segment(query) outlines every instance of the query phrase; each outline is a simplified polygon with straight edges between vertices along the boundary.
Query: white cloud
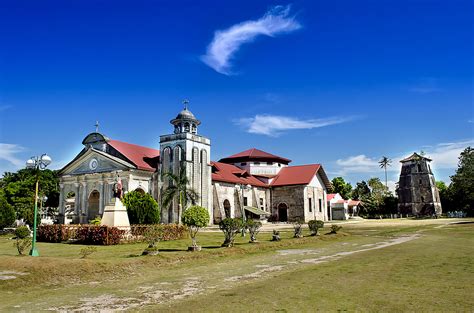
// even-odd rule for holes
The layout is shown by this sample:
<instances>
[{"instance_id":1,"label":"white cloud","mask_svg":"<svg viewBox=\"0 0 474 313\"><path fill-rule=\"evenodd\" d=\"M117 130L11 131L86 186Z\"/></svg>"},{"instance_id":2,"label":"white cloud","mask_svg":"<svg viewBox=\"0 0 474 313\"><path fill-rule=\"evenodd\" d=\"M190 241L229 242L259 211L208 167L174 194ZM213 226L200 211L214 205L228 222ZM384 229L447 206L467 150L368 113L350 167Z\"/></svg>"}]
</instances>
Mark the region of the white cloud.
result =
<instances>
[{"instance_id":1,"label":"white cloud","mask_svg":"<svg viewBox=\"0 0 474 313\"><path fill-rule=\"evenodd\" d=\"M460 154L466 147L470 146L474 146L474 140L468 140L464 141L448 143L442 143L438 145L431 151L426 152L427 157L433 160L433 168L438 169L453 169L457 168Z\"/></svg>"},{"instance_id":2,"label":"white cloud","mask_svg":"<svg viewBox=\"0 0 474 313\"><path fill-rule=\"evenodd\" d=\"M377 159L368 157L362 154L363 155L351 156L345 159L338 159L336 162L337 165L341 167L340 174L354 173L365 173L377 171L379 170L379 165Z\"/></svg>"},{"instance_id":3,"label":"white cloud","mask_svg":"<svg viewBox=\"0 0 474 313\"><path fill-rule=\"evenodd\" d=\"M19 159L16 155L16 154L24 151L24 148L18 145L14 144L12 144L0 143L0 160L4 160L15 166L20 166L24 164L24 160Z\"/></svg>"},{"instance_id":4,"label":"white cloud","mask_svg":"<svg viewBox=\"0 0 474 313\"><path fill-rule=\"evenodd\" d=\"M221 74L230 75L231 61L236 52L240 49L241 45L253 41L258 35L263 35L272 37L279 34L292 32L302 27L296 20L294 16L289 16L291 6L287 6L276 6L266 12L264 16L257 20L250 20L234 25L227 29L223 30L219 30L215 32L212 42L208 45L206 54L200 58L206 64Z\"/></svg>"},{"instance_id":5,"label":"white cloud","mask_svg":"<svg viewBox=\"0 0 474 313\"><path fill-rule=\"evenodd\" d=\"M242 118L235 121L235 123L246 128L247 132L275 137L281 134L282 131L301 129L310 129L323 127L331 125L343 123L355 119L355 117L331 117L327 118L303 120L291 117L271 115L264 115L266 114L248 118Z\"/></svg>"},{"instance_id":6,"label":"white cloud","mask_svg":"<svg viewBox=\"0 0 474 313\"><path fill-rule=\"evenodd\" d=\"M462 140L462 141L447 143L440 143L434 146L425 146L430 148L425 150L425 156L433 160L432 163L432 168L436 170L443 169L453 170L457 168L459 155L468 146L474 146L474 140ZM338 175L359 174L365 174L366 178L367 179L374 176L378 176L382 177L384 170L380 168L378 162L381 158L371 157L361 154L362 155L350 156L344 159L337 159L336 164L339 168L335 171ZM392 158L392 165L386 169L396 175L400 174L401 165L400 161L414 152L408 152L406 153L401 153Z\"/></svg>"}]
</instances>

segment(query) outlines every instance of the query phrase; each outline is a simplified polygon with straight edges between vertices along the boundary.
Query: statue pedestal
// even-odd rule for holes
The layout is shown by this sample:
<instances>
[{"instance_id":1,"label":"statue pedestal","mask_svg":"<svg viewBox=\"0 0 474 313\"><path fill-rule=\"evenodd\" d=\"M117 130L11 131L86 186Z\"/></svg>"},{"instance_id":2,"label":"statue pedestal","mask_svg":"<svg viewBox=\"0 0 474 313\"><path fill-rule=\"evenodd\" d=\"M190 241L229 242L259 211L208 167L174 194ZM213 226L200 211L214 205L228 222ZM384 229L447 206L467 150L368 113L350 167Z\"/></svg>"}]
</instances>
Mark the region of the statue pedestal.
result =
<instances>
[{"instance_id":1,"label":"statue pedestal","mask_svg":"<svg viewBox=\"0 0 474 313\"><path fill-rule=\"evenodd\" d=\"M112 227L130 227L130 224L126 208L123 204L121 200L117 198L113 198L109 204L105 207L103 215L101 221L101 225Z\"/></svg>"}]
</instances>

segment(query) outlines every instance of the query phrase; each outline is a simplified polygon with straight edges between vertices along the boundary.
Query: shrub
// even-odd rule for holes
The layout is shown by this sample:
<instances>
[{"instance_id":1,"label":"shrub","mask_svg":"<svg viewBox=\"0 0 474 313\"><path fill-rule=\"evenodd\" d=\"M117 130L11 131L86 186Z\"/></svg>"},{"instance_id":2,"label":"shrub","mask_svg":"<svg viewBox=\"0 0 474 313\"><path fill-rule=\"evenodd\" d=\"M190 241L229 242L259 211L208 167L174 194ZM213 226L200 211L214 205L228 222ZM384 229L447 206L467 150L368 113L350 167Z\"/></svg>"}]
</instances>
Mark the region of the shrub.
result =
<instances>
[{"instance_id":1,"label":"shrub","mask_svg":"<svg viewBox=\"0 0 474 313\"><path fill-rule=\"evenodd\" d=\"M249 232L250 236L250 242L253 243L257 241L256 238L256 237L259 232L261 227L262 227L262 223L260 221L256 221L252 219L248 219L246 222L246 225L245 225Z\"/></svg>"},{"instance_id":2,"label":"shrub","mask_svg":"<svg viewBox=\"0 0 474 313\"><path fill-rule=\"evenodd\" d=\"M299 220L298 220L293 223L294 231L294 238L302 238L303 236L302 231L302 227L303 225L301 221Z\"/></svg>"},{"instance_id":3,"label":"shrub","mask_svg":"<svg viewBox=\"0 0 474 313\"><path fill-rule=\"evenodd\" d=\"M37 241L40 242L58 243L69 240L75 238L76 231L76 227L67 225L62 225L58 224L56 225L42 225L38 227L37 234Z\"/></svg>"},{"instance_id":4,"label":"shrub","mask_svg":"<svg viewBox=\"0 0 474 313\"><path fill-rule=\"evenodd\" d=\"M96 218L90 221L89 220L89 224L97 226L100 226L101 224L101 217L96 217Z\"/></svg>"},{"instance_id":5,"label":"shrub","mask_svg":"<svg viewBox=\"0 0 474 313\"><path fill-rule=\"evenodd\" d=\"M97 248L95 247L88 246L80 250L80 252L81 258L85 259L86 258L90 255L96 252L97 252Z\"/></svg>"},{"instance_id":6,"label":"shrub","mask_svg":"<svg viewBox=\"0 0 474 313\"><path fill-rule=\"evenodd\" d=\"M308 226L311 232L311 236L318 236L319 234L319 229L322 229L324 226L324 222L319 220L312 220L308 222Z\"/></svg>"},{"instance_id":7,"label":"shrub","mask_svg":"<svg viewBox=\"0 0 474 313\"><path fill-rule=\"evenodd\" d=\"M238 218L225 218L219 223L219 227L223 232L225 236L225 240L223 244L222 243L222 247L232 247L234 244L235 236L242 231L242 229L244 226L242 219Z\"/></svg>"},{"instance_id":8,"label":"shrub","mask_svg":"<svg viewBox=\"0 0 474 313\"><path fill-rule=\"evenodd\" d=\"M121 239L125 232L116 227L100 226L81 226L77 228L76 238L79 243L93 245L115 245L120 243Z\"/></svg>"},{"instance_id":9,"label":"shrub","mask_svg":"<svg viewBox=\"0 0 474 313\"><path fill-rule=\"evenodd\" d=\"M163 235L163 227L160 226L162 225L153 225L148 227L143 236L145 241L148 245L148 247L144 250L142 254L145 255L154 255L158 253L157 243L162 239Z\"/></svg>"},{"instance_id":10,"label":"shrub","mask_svg":"<svg viewBox=\"0 0 474 313\"><path fill-rule=\"evenodd\" d=\"M30 229L28 227L24 226L19 226L21 227L16 228L15 233L16 239L13 245L13 246L17 248L19 255L23 255L23 253L31 247L32 243L32 241L30 237L31 233Z\"/></svg>"},{"instance_id":11,"label":"shrub","mask_svg":"<svg viewBox=\"0 0 474 313\"><path fill-rule=\"evenodd\" d=\"M158 204L154 198L149 194L136 191L133 191L126 193L122 200L127 209L129 220L131 224L158 224L160 221L160 210Z\"/></svg>"},{"instance_id":12,"label":"shrub","mask_svg":"<svg viewBox=\"0 0 474 313\"><path fill-rule=\"evenodd\" d=\"M280 232L276 230L273 230L272 239L271 241L281 241Z\"/></svg>"},{"instance_id":13,"label":"shrub","mask_svg":"<svg viewBox=\"0 0 474 313\"><path fill-rule=\"evenodd\" d=\"M145 234L150 227L156 228L154 227L160 227L162 234L160 241L168 241L182 239L186 238L188 233L188 229L185 225L173 224L159 224L155 225L131 225L131 234L135 239L131 241L145 241Z\"/></svg>"},{"instance_id":14,"label":"shrub","mask_svg":"<svg viewBox=\"0 0 474 313\"><path fill-rule=\"evenodd\" d=\"M7 201L3 193L4 192L0 192L0 229L11 226L14 223L16 216L14 208Z\"/></svg>"},{"instance_id":15,"label":"shrub","mask_svg":"<svg viewBox=\"0 0 474 313\"><path fill-rule=\"evenodd\" d=\"M196 240L196 236L200 228L205 227L208 225L210 217L208 212L205 208L198 206L192 206L184 211L182 218L182 223L189 227L189 233L192 239L192 247L195 251L198 248Z\"/></svg>"},{"instance_id":16,"label":"shrub","mask_svg":"<svg viewBox=\"0 0 474 313\"><path fill-rule=\"evenodd\" d=\"M26 226L21 226L17 228L16 227L15 234L16 238L20 239L24 239L28 237L30 237L31 233L30 229Z\"/></svg>"},{"instance_id":17,"label":"shrub","mask_svg":"<svg viewBox=\"0 0 474 313\"><path fill-rule=\"evenodd\" d=\"M331 224L330 233L333 234L337 234L338 231L342 229L342 226L340 226L333 224L332 226Z\"/></svg>"}]
</instances>

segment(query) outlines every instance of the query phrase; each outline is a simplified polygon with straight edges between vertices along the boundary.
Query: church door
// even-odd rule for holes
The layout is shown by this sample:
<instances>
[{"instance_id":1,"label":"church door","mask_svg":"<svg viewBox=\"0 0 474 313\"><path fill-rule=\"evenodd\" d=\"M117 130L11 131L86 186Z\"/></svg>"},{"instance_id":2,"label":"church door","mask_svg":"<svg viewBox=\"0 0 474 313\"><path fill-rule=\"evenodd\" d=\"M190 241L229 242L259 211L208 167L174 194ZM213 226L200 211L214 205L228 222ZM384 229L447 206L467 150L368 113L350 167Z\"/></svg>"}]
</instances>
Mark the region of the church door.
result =
<instances>
[{"instance_id":1,"label":"church door","mask_svg":"<svg viewBox=\"0 0 474 313\"><path fill-rule=\"evenodd\" d=\"M91 192L91 193L88 200L88 221L95 219L98 216L100 216L99 212L99 208L100 194L97 190L95 190Z\"/></svg>"},{"instance_id":2,"label":"church door","mask_svg":"<svg viewBox=\"0 0 474 313\"><path fill-rule=\"evenodd\" d=\"M288 206L284 203L280 203L278 206L278 218L279 222L287 222L288 220Z\"/></svg>"},{"instance_id":3,"label":"church door","mask_svg":"<svg viewBox=\"0 0 474 313\"><path fill-rule=\"evenodd\" d=\"M230 218L231 216L231 206L229 200L226 199L223 204L224 206L225 217L223 218Z\"/></svg>"}]
</instances>

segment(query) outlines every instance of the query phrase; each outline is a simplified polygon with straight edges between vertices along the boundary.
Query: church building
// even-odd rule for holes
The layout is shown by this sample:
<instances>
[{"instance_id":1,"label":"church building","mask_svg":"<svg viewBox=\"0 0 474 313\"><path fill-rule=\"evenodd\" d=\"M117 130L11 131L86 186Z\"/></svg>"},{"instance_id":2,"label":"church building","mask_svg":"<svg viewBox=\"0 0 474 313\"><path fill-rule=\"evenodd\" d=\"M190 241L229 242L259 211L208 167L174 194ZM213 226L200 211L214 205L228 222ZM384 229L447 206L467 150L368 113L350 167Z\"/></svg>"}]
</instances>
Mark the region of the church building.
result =
<instances>
[{"instance_id":1,"label":"church building","mask_svg":"<svg viewBox=\"0 0 474 313\"><path fill-rule=\"evenodd\" d=\"M75 158L60 171L60 215L62 223L71 218L74 223L86 223L98 216L102 216L105 207L113 197L113 186L118 178L122 181L124 192L135 190L152 195L161 206L161 222L166 223L175 223L179 221L179 204L176 200L167 207L162 207L162 195L172 182L161 174L169 172L177 174L184 170L189 181L189 187L198 193L199 197L196 204L208 209L210 216L209 224L216 223L227 217L243 217L282 222L318 220L328 220L327 200L327 192L331 184L322 166L318 164L290 166L291 160L253 148L222 159L217 162L211 161L211 140L198 133L200 122L186 106L171 122L174 133L161 136L159 150L114 140L96 131L86 136L82 143L85 147Z\"/></svg>"}]
</instances>

